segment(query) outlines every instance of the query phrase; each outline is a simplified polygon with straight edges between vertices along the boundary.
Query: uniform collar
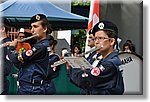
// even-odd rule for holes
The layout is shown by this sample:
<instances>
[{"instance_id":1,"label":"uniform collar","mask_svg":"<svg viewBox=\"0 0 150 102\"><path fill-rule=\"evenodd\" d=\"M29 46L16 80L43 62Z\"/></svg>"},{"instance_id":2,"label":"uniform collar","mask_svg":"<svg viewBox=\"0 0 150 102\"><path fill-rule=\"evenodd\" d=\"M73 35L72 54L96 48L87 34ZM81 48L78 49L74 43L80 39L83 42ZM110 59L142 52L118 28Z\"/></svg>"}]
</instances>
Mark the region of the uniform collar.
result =
<instances>
[{"instance_id":1,"label":"uniform collar","mask_svg":"<svg viewBox=\"0 0 150 102\"><path fill-rule=\"evenodd\" d=\"M110 53L107 57L102 60L104 61L110 59L111 59L119 54L117 53L119 52L114 52L114 51Z\"/></svg>"},{"instance_id":2,"label":"uniform collar","mask_svg":"<svg viewBox=\"0 0 150 102\"><path fill-rule=\"evenodd\" d=\"M121 65L122 63L118 56L118 52L114 51L110 53L107 57L102 60L102 62L110 60L117 65Z\"/></svg>"}]
</instances>

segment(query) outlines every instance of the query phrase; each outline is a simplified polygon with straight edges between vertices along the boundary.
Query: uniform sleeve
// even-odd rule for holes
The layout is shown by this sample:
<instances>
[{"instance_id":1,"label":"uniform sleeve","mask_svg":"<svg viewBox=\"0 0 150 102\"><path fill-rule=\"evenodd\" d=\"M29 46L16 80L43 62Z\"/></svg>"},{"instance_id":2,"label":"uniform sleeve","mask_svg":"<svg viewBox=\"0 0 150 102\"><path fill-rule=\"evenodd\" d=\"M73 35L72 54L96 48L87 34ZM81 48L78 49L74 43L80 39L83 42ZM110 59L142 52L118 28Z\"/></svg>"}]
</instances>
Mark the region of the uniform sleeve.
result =
<instances>
[{"instance_id":1,"label":"uniform sleeve","mask_svg":"<svg viewBox=\"0 0 150 102\"><path fill-rule=\"evenodd\" d=\"M107 83L110 83L113 79L115 75L117 72L115 66L114 67L113 63L109 62L105 62L103 63L99 66L99 67L91 69L88 73L89 75L89 79L90 81L92 86L95 86Z\"/></svg>"},{"instance_id":2,"label":"uniform sleeve","mask_svg":"<svg viewBox=\"0 0 150 102\"><path fill-rule=\"evenodd\" d=\"M76 86L84 89L85 88L89 87L90 83L89 85L89 81L88 77L84 77L83 74L84 76L84 71L83 71L79 68L71 68L70 71L70 79L72 83L76 85Z\"/></svg>"},{"instance_id":3,"label":"uniform sleeve","mask_svg":"<svg viewBox=\"0 0 150 102\"><path fill-rule=\"evenodd\" d=\"M96 86L102 84L109 83L110 79L111 81L112 79L116 73L116 69L115 69L113 64L110 62L106 62L104 63L102 63L99 68L98 66L95 70L94 68L90 70L86 70L86 72L88 76L86 77L82 76L84 75L84 73L81 69L77 68L75 69L71 69L71 76L70 76L73 83L79 87L81 88L85 88L93 86Z\"/></svg>"},{"instance_id":4,"label":"uniform sleeve","mask_svg":"<svg viewBox=\"0 0 150 102\"><path fill-rule=\"evenodd\" d=\"M56 62L60 60L60 59L58 55L55 55L49 59L49 64L53 65L55 61Z\"/></svg>"},{"instance_id":5,"label":"uniform sleeve","mask_svg":"<svg viewBox=\"0 0 150 102\"><path fill-rule=\"evenodd\" d=\"M8 55L11 61L15 63L17 63L22 62L20 63L28 62L26 63L38 60L43 59L46 54L47 49L44 45L40 44L37 45L34 45L31 49L27 50L27 51L20 54L15 51L15 47L11 46L9 48Z\"/></svg>"},{"instance_id":6,"label":"uniform sleeve","mask_svg":"<svg viewBox=\"0 0 150 102\"><path fill-rule=\"evenodd\" d=\"M60 60L59 56L57 55L55 55L49 59L49 63L50 69L49 67L48 77L52 79L58 76L60 67L58 66L57 65L55 72L51 66L52 65L56 62Z\"/></svg>"}]
</instances>

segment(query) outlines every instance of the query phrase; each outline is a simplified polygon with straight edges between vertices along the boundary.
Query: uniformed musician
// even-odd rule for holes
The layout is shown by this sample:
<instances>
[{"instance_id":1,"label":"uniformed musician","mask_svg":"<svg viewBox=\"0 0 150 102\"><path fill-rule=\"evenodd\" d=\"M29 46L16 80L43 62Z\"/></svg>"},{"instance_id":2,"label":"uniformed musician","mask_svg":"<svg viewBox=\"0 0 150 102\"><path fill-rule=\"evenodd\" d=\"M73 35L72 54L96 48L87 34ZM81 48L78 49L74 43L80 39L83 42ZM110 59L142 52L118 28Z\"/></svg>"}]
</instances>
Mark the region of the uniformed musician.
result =
<instances>
[{"instance_id":1,"label":"uniformed musician","mask_svg":"<svg viewBox=\"0 0 150 102\"><path fill-rule=\"evenodd\" d=\"M31 49L26 51L22 53L16 53L15 48L17 41L16 39L10 43L9 50L9 54L8 54L10 59L15 65L19 66L19 70L18 77L19 85L18 89L17 94L46 94L45 91L46 90L45 86L46 78L48 73L49 55L49 50L48 52L49 46L49 42L46 38L47 34L50 34L52 30L51 29L49 23L49 22L44 14L37 14L33 16L30 21L31 25L31 31L32 35L38 35L34 37L37 39L37 42L33 45Z\"/></svg>"},{"instance_id":2,"label":"uniformed musician","mask_svg":"<svg viewBox=\"0 0 150 102\"><path fill-rule=\"evenodd\" d=\"M100 49L95 52L102 54L102 59L99 60L96 66L90 69L76 68L71 68L70 71L70 75L72 82L76 85L81 88L81 94L85 95L89 94L94 95L109 95L123 94L124 90L124 85L122 75L119 69L119 66L122 64L120 58L119 60L118 54L115 50L114 52L114 47L117 42L118 29L116 25L111 22L107 21L101 21L95 25L93 29L93 33L95 36L95 47L100 48ZM85 74L86 72L86 75L82 75Z\"/></svg>"},{"instance_id":3,"label":"uniformed musician","mask_svg":"<svg viewBox=\"0 0 150 102\"><path fill-rule=\"evenodd\" d=\"M86 59L87 59L88 62L94 66L95 64L95 62L98 62L96 60L101 58L101 54L96 51L92 52L88 54ZM92 29L90 29L89 32L88 42L88 46L92 49L95 48L95 39L92 31L94 30Z\"/></svg>"},{"instance_id":4,"label":"uniformed musician","mask_svg":"<svg viewBox=\"0 0 150 102\"><path fill-rule=\"evenodd\" d=\"M95 41L94 36L92 32L92 29L90 29L88 33L89 33L88 41L88 45L91 49L95 47Z\"/></svg>"},{"instance_id":5,"label":"uniformed musician","mask_svg":"<svg viewBox=\"0 0 150 102\"><path fill-rule=\"evenodd\" d=\"M59 70L59 66L55 67L51 67L51 65L52 65L56 62L60 60L60 58L58 54L56 54L54 50L57 43L57 39L56 41L53 37L54 36L48 35L47 39L49 40L50 49L49 56L49 68L48 75L46 79L47 80L45 84L46 88L46 94L51 94L49 95L56 94L56 89L54 83L52 79L56 78L57 76L58 78Z\"/></svg>"},{"instance_id":6,"label":"uniformed musician","mask_svg":"<svg viewBox=\"0 0 150 102\"><path fill-rule=\"evenodd\" d=\"M9 29L9 23L7 19L2 18L1 21L2 21L0 29L0 44L2 45L3 44L5 45L3 46L1 46L0 51L1 50L2 51L1 62L2 66L1 64L2 70L1 68L3 77L2 80L3 78L3 85L2 83L3 89L2 87L2 92L1 94L5 95L9 94L9 91L10 83L8 79L8 77L11 73L11 67L13 67L13 65L10 61L8 57L7 50L7 46L5 46L6 43L11 41L9 37L8 38L7 33Z\"/></svg>"}]
</instances>

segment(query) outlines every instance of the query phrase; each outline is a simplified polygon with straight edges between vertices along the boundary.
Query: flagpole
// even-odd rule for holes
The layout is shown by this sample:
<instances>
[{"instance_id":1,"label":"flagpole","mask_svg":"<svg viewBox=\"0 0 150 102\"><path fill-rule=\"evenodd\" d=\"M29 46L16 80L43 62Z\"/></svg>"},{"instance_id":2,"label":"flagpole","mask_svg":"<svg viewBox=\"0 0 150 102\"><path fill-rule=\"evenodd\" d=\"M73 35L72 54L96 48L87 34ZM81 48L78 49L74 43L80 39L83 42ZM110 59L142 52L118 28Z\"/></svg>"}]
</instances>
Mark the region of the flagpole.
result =
<instances>
[{"instance_id":1,"label":"flagpole","mask_svg":"<svg viewBox=\"0 0 150 102\"><path fill-rule=\"evenodd\" d=\"M87 32L86 37L87 35L85 47L85 52L86 52L91 49L88 45L88 44L89 30L92 29L92 28L95 24L99 22L100 12L100 0L91 0L90 5L89 19L88 24ZM86 58L88 55L85 55Z\"/></svg>"}]
</instances>

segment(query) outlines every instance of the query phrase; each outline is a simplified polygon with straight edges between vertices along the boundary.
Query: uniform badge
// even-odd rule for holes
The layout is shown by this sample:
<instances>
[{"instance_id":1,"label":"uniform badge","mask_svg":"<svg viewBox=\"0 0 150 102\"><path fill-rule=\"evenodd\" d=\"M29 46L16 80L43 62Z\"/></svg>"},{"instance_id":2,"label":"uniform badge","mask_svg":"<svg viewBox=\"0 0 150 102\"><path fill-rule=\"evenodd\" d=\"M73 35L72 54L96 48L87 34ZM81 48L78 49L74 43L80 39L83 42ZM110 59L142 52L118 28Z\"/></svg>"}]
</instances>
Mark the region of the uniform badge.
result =
<instances>
[{"instance_id":1,"label":"uniform badge","mask_svg":"<svg viewBox=\"0 0 150 102\"><path fill-rule=\"evenodd\" d=\"M101 64L100 67L99 67L101 71L104 71L105 69Z\"/></svg>"},{"instance_id":2,"label":"uniform badge","mask_svg":"<svg viewBox=\"0 0 150 102\"><path fill-rule=\"evenodd\" d=\"M40 20L40 16L38 15L36 15L36 20Z\"/></svg>"},{"instance_id":3,"label":"uniform badge","mask_svg":"<svg viewBox=\"0 0 150 102\"><path fill-rule=\"evenodd\" d=\"M28 50L27 52L26 50L26 56L30 56L34 53L33 52L32 50Z\"/></svg>"},{"instance_id":4,"label":"uniform badge","mask_svg":"<svg viewBox=\"0 0 150 102\"><path fill-rule=\"evenodd\" d=\"M97 67L96 67L91 70L91 74L94 76L96 76L100 75L100 69Z\"/></svg>"},{"instance_id":5,"label":"uniform badge","mask_svg":"<svg viewBox=\"0 0 150 102\"><path fill-rule=\"evenodd\" d=\"M98 29L104 29L104 24L103 23L99 23L98 27L100 28Z\"/></svg>"}]
</instances>

